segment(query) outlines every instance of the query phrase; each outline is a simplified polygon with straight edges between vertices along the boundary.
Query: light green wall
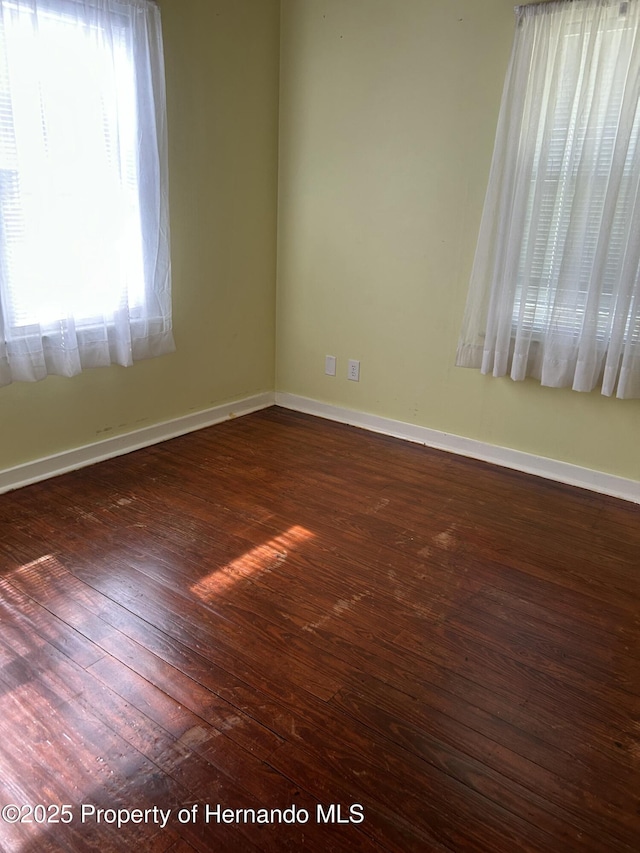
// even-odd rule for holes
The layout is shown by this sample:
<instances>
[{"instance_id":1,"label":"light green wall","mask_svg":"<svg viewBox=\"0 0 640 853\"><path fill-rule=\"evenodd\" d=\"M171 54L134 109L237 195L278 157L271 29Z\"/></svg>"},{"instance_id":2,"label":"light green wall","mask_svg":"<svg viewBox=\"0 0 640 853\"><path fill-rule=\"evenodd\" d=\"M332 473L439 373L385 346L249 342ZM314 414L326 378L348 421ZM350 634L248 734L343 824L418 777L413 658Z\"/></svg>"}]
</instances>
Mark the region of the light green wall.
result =
<instances>
[{"instance_id":1,"label":"light green wall","mask_svg":"<svg viewBox=\"0 0 640 853\"><path fill-rule=\"evenodd\" d=\"M279 0L161 0L167 81L174 310L175 354L139 363L128 369L117 367L89 371L71 379L52 377L38 383L17 383L0 389L0 469L263 391L274 390L275 263L279 36Z\"/></svg>"},{"instance_id":2,"label":"light green wall","mask_svg":"<svg viewBox=\"0 0 640 853\"><path fill-rule=\"evenodd\" d=\"M602 396L490 378L453 365L486 185L502 88L513 32L513 0L282 0L281 39L277 388L283 391L640 480L640 401L609 400ZM347 358L361 359L361 382L346 380ZM324 354L338 356L338 377L324 376Z\"/></svg>"}]
</instances>

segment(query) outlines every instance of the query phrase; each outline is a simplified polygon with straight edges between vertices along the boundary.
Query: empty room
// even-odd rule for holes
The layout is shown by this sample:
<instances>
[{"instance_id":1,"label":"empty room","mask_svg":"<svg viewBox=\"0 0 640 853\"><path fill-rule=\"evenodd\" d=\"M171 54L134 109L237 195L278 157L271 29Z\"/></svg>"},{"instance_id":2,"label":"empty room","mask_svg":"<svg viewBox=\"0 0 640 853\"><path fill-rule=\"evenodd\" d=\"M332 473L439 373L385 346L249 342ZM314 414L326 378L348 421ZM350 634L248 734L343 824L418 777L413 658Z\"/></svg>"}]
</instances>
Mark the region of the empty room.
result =
<instances>
[{"instance_id":1,"label":"empty room","mask_svg":"<svg viewBox=\"0 0 640 853\"><path fill-rule=\"evenodd\" d=\"M0 852L7 853L315 851L637 853L640 840L640 0L551 0L519 6L500 0L0 0Z\"/></svg>"}]
</instances>

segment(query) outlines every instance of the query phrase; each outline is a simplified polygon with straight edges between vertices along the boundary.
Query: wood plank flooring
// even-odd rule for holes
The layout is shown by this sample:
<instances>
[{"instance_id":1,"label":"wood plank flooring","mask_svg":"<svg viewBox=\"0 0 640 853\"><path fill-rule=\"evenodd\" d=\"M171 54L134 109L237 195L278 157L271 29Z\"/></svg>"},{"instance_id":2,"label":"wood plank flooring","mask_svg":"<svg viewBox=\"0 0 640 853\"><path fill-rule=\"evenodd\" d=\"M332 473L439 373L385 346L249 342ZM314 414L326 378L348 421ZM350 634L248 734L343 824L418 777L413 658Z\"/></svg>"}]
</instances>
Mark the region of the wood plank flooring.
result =
<instances>
[{"instance_id":1,"label":"wood plank flooring","mask_svg":"<svg viewBox=\"0 0 640 853\"><path fill-rule=\"evenodd\" d=\"M274 408L0 497L0 850L10 853L61 851L248 851L554 851L640 851L640 507L462 458Z\"/></svg>"}]
</instances>

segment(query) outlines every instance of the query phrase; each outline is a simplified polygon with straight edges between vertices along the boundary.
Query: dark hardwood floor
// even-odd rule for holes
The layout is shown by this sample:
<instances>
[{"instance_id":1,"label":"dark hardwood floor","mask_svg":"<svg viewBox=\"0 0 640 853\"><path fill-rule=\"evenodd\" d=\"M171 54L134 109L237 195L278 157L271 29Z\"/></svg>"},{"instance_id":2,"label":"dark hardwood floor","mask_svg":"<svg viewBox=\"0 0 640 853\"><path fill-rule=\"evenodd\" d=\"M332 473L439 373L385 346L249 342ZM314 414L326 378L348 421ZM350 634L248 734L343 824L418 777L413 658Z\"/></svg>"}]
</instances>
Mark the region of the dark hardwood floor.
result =
<instances>
[{"instance_id":1,"label":"dark hardwood floor","mask_svg":"<svg viewBox=\"0 0 640 853\"><path fill-rule=\"evenodd\" d=\"M46 853L46 851L640 851L640 507L499 468L274 408L0 497L0 848L11 853ZM224 809L254 810L222 821Z\"/></svg>"}]
</instances>

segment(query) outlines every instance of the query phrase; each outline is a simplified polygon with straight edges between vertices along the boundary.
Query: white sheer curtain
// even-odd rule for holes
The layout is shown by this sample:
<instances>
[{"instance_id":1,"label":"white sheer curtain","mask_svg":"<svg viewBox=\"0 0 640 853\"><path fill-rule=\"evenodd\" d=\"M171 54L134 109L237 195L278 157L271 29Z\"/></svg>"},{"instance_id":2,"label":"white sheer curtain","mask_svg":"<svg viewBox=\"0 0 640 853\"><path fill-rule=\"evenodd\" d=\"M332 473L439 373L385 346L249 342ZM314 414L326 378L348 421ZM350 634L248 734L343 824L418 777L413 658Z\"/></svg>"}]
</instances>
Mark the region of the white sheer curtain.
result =
<instances>
[{"instance_id":1,"label":"white sheer curtain","mask_svg":"<svg viewBox=\"0 0 640 853\"><path fill-rule=\"evenodd\" d=\"M640 398L640 0L567 0L517 7L514 45L505 83L491 171L456 364L519 380L532 375L546 385L588 391L599 386L604 394Z\"/></svg>"},{"instance_id":2,"label":"white sheer curtain","mask_svg":"<svg viewBox=\"0 0 640 853\"><path fill-rule=\"evenodd\" d=\"M0 0L0 385L19 380L38 380L51 373L72 376L87 367L123 364L172 351L165 96L160 14L156 4L142 0Z\"/></svg>"}]
</instances>

